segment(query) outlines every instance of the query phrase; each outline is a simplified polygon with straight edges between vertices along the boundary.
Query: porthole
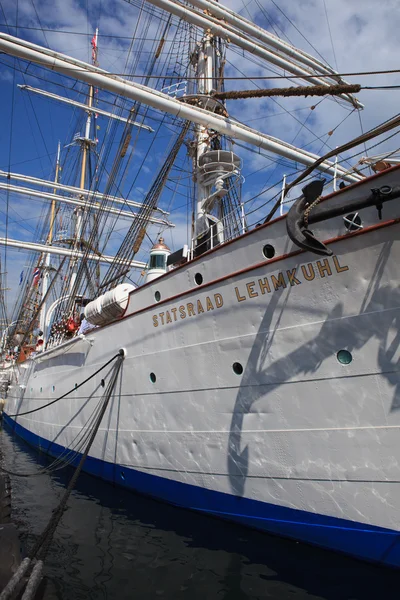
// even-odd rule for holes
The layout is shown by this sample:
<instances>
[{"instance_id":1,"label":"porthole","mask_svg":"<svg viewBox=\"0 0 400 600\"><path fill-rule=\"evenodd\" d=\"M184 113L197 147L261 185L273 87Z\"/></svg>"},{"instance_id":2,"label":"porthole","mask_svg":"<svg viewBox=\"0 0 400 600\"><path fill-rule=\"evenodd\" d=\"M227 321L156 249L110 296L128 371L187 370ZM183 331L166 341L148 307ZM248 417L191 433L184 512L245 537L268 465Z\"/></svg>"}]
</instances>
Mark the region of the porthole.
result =
<instances>
[{"instance_id":1,"label":"porthole","mask_svg":"<svg viewBox=\"0 0 400 600\"><path fill-rule=\"evenodd\" d=\"M233 363L232 368L235 374L240 375L243 373L243 367L241 363L237 362L234 362L236 363Z\"/></svg>"},{"instance_id":2,"label":"porthole","mask_svg":"<svg viewBox=\"0 0 400 600\"><path fill-rule=\"evenodd\" d=\"M346 228L349 232L355 231L363 228L361 218L358 213L351 213L343 217L344 224Z\"/></svg>"},{"instance_id":3,"label":"porthole","mask_svg":"<svg viewBox=\"0 0 400 600\"><path fill-rule=\"evenodd\" d=\"M151 372L149 378L150 376L150 381L153 383L157 382L156 381L156 377L155 373Z\"/></svg>"},{"instance_id":4,"label":"porthole","mask_svg":"<svg viewBox=\"0 0 400 600\"><path fill-rule=\"evenodd\" d=\"M270 244L266 244L263 248L263 254L265 258L270 259L274 257L275 255L275 248Z\"/></svg>"},{"instance_id":5,"label":"porthole","mask_svg":"<svg viewBox=\"0 0 400 600\"><path fill-rule=\"evenodd\" d=\"M42 392L42 387L40 387L40 392Z\"/></svg>"},{"instance_id":6,"label":"porthole","mask_svg":"<svg viewBox=\"0 0 400 600\"><path fill-rule=\"evenodd\" d=\"M102 378L100 384L104 389L105 385L105 380L103 379Z\"/></svg>"},{"instance_id":7,"label":"porthole","mask_svg":"<svg viewBox=\"0 0 400 600\"><path fill-rule=\"evenodd\" d=\"M201 273L196 273L194 277L195 282L197 285L201 285L203 282L203 277Z\"/></svg>"},{"instance_id":8,"label":"porthole","mask_svg":"<svg viewBox=\"0 0 400 600\"><path fill-rule=\"evenodd\" d=\"M154 294L154 298L156 302L159 302L161 299L161 295L159 291L156 291Z\"/></svg>"},{"instance_id":9,"label":"porthole","mask_svg":"<svg viewBox=\"0 0 400 600\"><path fill-rule=\"evenodd\" d=\"M350 364L351 363L353 359L352 355L348 350L342 349L337 352L337 359L341 364L346 365Z\"/></svg>"},{"instance_id":10,"label":"porthole","mask_svg":"<svg viewBox=\"0 0 400 600\"><path fill-rule=\"evenodd\" d=\"M55 392L55 387L53 384L52 389L52 391Z\"/></svg>"}]
</instances>

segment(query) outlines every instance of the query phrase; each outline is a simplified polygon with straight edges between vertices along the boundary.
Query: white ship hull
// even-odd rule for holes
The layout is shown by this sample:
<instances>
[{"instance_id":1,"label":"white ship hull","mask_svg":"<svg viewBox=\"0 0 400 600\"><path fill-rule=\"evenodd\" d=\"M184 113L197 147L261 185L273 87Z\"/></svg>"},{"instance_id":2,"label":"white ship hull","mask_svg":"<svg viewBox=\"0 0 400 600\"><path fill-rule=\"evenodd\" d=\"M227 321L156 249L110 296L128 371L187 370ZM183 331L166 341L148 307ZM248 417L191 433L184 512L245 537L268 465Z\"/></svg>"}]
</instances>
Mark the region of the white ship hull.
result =
<instances>
[{"instance_id":1,"label":"white ship hull","mask_svg":"<svg viewBox=\"0 0 400 600\"><path fill-rule=\"evenodd\" d=\"M107 480L172 503L388 565L400 566L400 422L399 333L400 311L400 231L398 201L385 203L381 222L375 207L361 210L364 228L349 235L340 216L315 228L318 239L328 240L335 256L325 259L297 249L287 238L285 219L278 219L212 251L133 292L123 319L48 351L22 365L8 394L5 419L20 436L54 456L75 445L73 441L88 421L104 391L101 384L112 371L112 365L68 397L40 411L15 418L7 416L37 408L74 388L124 347L126 356L109 406L85 466L87 471ZM326 201L333 204L353 195L366 195L371 188L399 181L399 169L393 170L340 192ZM350 364L340 364L336 354L345 349L353 356ZM275 257L266 261L262 251L266 243L274 246ZM204 277L200 287L193 280L197 272ZM243 366L243 374L233 372L234 362ZM153 300L156 290L161 294L161 302Z\"/></svg>"}]
</instances>

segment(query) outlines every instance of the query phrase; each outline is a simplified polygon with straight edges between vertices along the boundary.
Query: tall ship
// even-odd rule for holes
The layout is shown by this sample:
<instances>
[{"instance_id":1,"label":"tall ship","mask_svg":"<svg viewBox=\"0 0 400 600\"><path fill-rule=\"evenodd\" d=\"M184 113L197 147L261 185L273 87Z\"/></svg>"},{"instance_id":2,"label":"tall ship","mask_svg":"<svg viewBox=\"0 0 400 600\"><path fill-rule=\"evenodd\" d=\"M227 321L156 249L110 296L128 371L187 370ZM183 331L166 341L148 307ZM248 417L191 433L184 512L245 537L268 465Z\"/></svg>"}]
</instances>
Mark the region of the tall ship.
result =
<instances>
[{"instance_id":1,"label":"tall ship","mask_svg":"<svg viewBox=\"0 0 400 600\"><path fill-rule=\"evenodd\" d=\"M109 22L130 20L130 37L95 30L86 60L72 44L67 54L54 50L48 32L42 30L46 44L33 43L29 27L0 32L0 48L12 88L10 129L28 144L19 129L19 110L28 110L30 127L38 126L37 112L47 115L43 128L54 161L45 178L12 167L18 160L11 140L8 167L0 171L0 189L6 210L1 271L2 364L1 375L5 423L29 443L63 463L78 464L101 407L105 410L83 469L114 484L190 509L385 565L400 567L400 412L399 344L400 336L400 166L394 138L400 124L398 115L340 145L335 144L336 128L360 117L359 84L352 84L326 63L214 0L133 0L117 3ZM296 120L296 136L282 130L283 141L269 134L281 109ZM311 133L321 105L338 121L323 137ZM13 307L6 305L12 270L19 293ZM109 56L110 69L101 67L102 45ZM125 48L124 63L116 59ZM309 132L312 145L301 136Z\"/></svg>"}]
</instances>

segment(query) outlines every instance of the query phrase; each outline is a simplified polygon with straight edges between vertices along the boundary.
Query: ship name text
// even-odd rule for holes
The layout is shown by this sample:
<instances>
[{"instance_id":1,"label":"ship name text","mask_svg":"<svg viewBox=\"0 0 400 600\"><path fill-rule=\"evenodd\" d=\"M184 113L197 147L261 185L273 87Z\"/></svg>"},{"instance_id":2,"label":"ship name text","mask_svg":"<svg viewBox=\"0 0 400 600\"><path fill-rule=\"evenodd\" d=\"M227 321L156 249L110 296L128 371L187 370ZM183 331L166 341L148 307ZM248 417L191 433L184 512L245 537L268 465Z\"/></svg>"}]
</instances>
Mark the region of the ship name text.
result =
<instances>
[{"instance_id":1,"label":"ship name text","mask_svg":"<svg viewBox=\"0 0 400 600\"><path fill-rule=\"evenodd\" d=\"M304 264L297 267L252 280L234 287L235 301L240 302L287 288L297 286L303 283L312 281L317 277L321 279L350 270L347 265L341 265L337 256L332 256L331 260L327 258ZM224 305L224 300L222 294L216 293L194 301L172 307L162 312L152 315L153 327L161 326L218 309Z\"/></svg>"}]
</instances>

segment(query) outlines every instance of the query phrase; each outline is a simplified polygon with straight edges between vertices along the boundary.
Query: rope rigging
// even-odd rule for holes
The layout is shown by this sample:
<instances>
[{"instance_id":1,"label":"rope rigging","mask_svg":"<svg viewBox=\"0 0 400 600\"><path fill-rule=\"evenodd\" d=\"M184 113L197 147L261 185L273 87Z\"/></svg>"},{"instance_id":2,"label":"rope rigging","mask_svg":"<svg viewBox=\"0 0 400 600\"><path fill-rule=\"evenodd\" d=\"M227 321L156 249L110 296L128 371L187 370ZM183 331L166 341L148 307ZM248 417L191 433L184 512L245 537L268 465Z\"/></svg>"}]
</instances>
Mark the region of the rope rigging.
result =
<instances>
[{"instance_id":1,"label":"rope rigging","mask_svg":"<svg viewBox=\"0 0 400 600\"><path fill-rule=\"evenodd\" d=\"M128 232L115 256L114 260L107 271L100 287L102 291L106 291L121 282L127 270L126 261L132 260L138 251L143 240L150 217L157 204L167 178L191 124L190 122L185 122L179 135L152 185L138 214L138 217L131 225Z\"/></svg>"},{"instance_id":2,"label":"rope rigging","mask_svg":"<svg viewBox=\"0 0 400 600\"><path fill-rule=\"evenodd\" d=\"M129 273L128 265L120 263L118 257L135 256L147 234L148 217L145 209L140 213L135 232L130 228L112 265L104 276L97 261L88 260L89 253L101 254L109 242L115 244L116 227L118 216L111 218L104 211L110 201L111 190L117 188L119 193L130 166L138 136L133 144L130 132L126 128L120 140L117 154L106 179L106 162L108 158L117 128L110 125L107 129L109 137L98 154L97 166L93 166L93 184L87 187L96 191L100 183L106 181L106 190L98 213L94 216L89 207L82 217L82 228L87 238L76 239L76 250L83 254L74 284L70 285L69 268L79 258L73 257L65 262L67 268L60 278L56 297L66 298L55 310L53 318L56 323L73 314L76 321L80 306L75 299L79 297L88 299L116 284ZM139 8L139 16L129 49L131 56L122 69L128 77L138 76L147 86L154 78L159 89L184 76L189 80L195 80L178 59L179 50L185 54L188 36L184 30L187 25L155 8L147 6L137 0L126 0ZM318 94L324 96L329 89L332 94L354 93L364 88L360 86L309 86L305 88L278 88L226 92L219 89L214 98L233 99L279 95L290 96ZM228 188L228 194L221 202L221 213L228 240L237 235L240 218L239 209L246 203L240 204L240 188ZM132 116L140 111L144 119L150 110L138 104L128 107L126 100L119 98L114 106L117 112L129 111ZM161 121L163 126L179 127L179 121L168 118ZM28 313L37 317L38 295ZM146 197L145 204L150 201L154 192L153 187ZM152 46L146 45L147 33L151 33ZM40 30L45 34L37 12L34 7ZM191 34L200 35L196 27L189 27ZM294 77L283 75L276 78L294 79ZM177 34L174 29L179 25L181 33ZM143 54L148 55L147 62L143 60ZM141 172L139 167L134 183ZM130 149L129 159L122 161L128 154ZM270 79L258 76L253 79ZM304 122L301 126L309 131ZM283 160L275 163L283 165ZM159 197L162 191L156 191ZM65 211L71 218L71 212ZM257 1L260 10L262 5Z\"/></svg>"},{"instance_id":3,"label":"rope rigging","mask_svg":"<svg viewBox=\"0 0 400 600\"><path fill-rule=\"evenodd\" d=\"M111 239L111 235L117 231L118 215L111 217L105 210L109 203L109 197L115 189L121 195L122 184L128 174L130 163L134 154L139 137L139 130L134 141L132 137L132 122L140 111L142 120L152 110L137 103L129 106L130 116L121 137L115 158L109 171L106 166L112 148L111 131L114 137L117 125L108 128L108 139L104 138L103 145L99 152L98 161L95 171L95 179L90 187L91 192L96 190L107 172L106 184L97 214L90 222L89 209L82 215L82 231L89 234L85 240L81 239L81 251L84 255L80 262L73 287L69 290L67 277L59 293L59 297L65 297L65 301L59 304L54 315L54 322L60 323L75 312L75 298L78 296L94 298L99 288L100 271L97 264L87 260L88 254L92 252L102 253ZM185 24L184 31L174 32L172 40L165 53L163 48L171 26L171 19L159 23L159 34L153 38L159 42L153 44L153 51L150 55L144 68L140 66L148 76L144 76L146 86L150 82L149 78L155 73L160 72L164 78L164 83L168 81L169 72L180 73L179 52L188 47L187 36L188 28ZM139 46L134 48L135 35L133 35L130 50L134 55L135 59L131 67L134 73L137 69L146 38L145 33L150 30L152 17L144 12L140 16L137 25L141 34ZM128 100L119 98L116 103L116 111L128 110ZM149 223L143 222L143 211L134 219L141 223L144 231ZM172 119L168 116L163 116L159 128ZM149 155L150 149L156 142L155 135L145 156ZM181 124L175 119L171 121L174 129ZM140 246L140 239L135 245L136 253ZM125 276L130 270L124 264ZM141 171L140 167L132 185ZM152 214L146 216L147 222ZM121 210L127 206L121 205Z\"/></svg>"}]
</instances>

